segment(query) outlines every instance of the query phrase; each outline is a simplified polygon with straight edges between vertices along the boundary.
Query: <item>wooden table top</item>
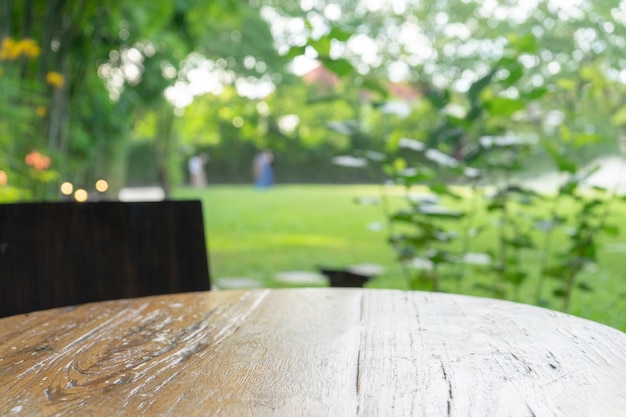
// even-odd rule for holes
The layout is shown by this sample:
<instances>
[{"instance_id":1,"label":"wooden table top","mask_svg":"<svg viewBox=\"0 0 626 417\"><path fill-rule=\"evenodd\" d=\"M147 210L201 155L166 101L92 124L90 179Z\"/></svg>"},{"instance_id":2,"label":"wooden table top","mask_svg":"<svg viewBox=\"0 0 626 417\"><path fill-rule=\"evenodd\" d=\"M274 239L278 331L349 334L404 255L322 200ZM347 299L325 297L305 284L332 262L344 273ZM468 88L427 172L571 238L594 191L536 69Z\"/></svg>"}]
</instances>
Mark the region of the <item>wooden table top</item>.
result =
<instances>
[{"instance_id":1,"label":"wooden table top","mask_svg":"<svg viewBox=\"0 0 626 417\"><path fill-rule=\"evenodd\" d=\"M94 416L419 416L518 416L617 417L626 415L626 334L610 327L557 312L509 302L445 294L365 289L334 289L330 288L200 292L104 302L51 310L0 319L0 415L33 416L69 415Z\"/></svg>"}]
</instances>

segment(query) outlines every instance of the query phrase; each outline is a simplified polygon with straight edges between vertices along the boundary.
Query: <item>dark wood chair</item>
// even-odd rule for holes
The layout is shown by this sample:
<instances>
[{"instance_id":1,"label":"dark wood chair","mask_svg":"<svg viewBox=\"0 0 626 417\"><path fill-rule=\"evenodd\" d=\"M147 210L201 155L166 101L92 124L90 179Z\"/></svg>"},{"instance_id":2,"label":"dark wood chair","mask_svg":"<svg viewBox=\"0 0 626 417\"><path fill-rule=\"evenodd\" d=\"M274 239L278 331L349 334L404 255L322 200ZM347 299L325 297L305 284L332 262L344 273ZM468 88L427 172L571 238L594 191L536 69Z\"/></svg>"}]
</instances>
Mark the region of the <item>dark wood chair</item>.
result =
<instances>
[{"instance_id":1,"label":"dark wood chair","mask_svg":"<svg viewBox=\"0 0 626 417\"><path fill-rule=\"evenodd\" d=\"M0 205L0 317L38 310L105 300L181 292L210 290L210 277L201 201L118 202L101 202L24 203Z\"/></svg>"},{"instance_id":2,"label":"dark wood chair","mask_svg":"<svg viewBox=\"0 0 626 417\"><path fill-rule=\"evenodd\" d=\"M330 287L355 287L360 288L372 278L372 276L340 268L318 267L319 271L328 278Z\"/></svg>"}]
</instances>

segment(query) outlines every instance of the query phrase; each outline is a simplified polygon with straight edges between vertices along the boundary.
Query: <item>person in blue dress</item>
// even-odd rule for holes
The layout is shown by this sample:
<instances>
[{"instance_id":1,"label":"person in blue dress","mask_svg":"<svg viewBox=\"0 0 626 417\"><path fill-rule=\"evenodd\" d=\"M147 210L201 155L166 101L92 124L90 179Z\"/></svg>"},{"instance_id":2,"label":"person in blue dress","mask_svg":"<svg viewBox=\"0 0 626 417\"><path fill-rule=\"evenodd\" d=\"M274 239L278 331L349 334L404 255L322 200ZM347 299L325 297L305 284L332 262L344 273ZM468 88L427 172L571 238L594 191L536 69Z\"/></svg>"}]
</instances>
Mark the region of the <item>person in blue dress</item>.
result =
<instances>
[{"instance_id":1,"label":"person in blue dress","mask_svg":"<svg viewBox=\"0 0 626 417\"><path fill-rule=\"evenodd\" d=\"M266 188L271 187L274 183L274 177L272 165L274 160L273 154L270 150L266 149L256 155L253 162L253 169L255 181L254 183L256 188Z\"/></svg>"}]
</instances>

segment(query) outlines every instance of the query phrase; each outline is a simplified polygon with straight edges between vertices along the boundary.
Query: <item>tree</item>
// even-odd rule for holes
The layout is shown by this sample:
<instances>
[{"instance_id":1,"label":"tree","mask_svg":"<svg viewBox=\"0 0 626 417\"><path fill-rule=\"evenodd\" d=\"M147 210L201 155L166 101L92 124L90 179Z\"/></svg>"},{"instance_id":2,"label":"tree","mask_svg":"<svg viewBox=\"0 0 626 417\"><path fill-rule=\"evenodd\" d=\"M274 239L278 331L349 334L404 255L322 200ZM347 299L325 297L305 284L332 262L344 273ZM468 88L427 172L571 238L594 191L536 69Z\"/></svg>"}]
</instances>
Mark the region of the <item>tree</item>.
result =
<instances>
[{"instance_id":1,"label":"tree","mask_svg":"<svg viewBox=\"0 0 626 417\"><path fill-rule=\"evenodd\" d=\"M29 65L23 64L20 72L8 84L21 85L33 82L43 86L52 84L42 95L50 104L40 111L41 119L28 141L20 141L14 131L3 137L2 142L11 144L10 151L19 161L27 148L44 149L51 157L51 172L58 171L60 180L68 180L88 188L98 176L109 178L118 189L123 183L123 161L128 137L138 112L157 111L165 123L159 131L160 156L168 152L173 107L164 99L163 90L168 84L167 72L163 66L168 64L176 69L178 64L206 32L207 20L230 17L237 8L235 2L229 0L200 4L181 0L162 4L149 1L128 2L114 1L103 5L91 2L71 2L63 0L14 2L3 0L0 5L4 13L0 28L3 39L31 39L42 48L38 61ZM35 187L25 182L28 177L22 175L25 189L35 189L34 199L57 198L57 188ZM168 187L167 172L163 169L162 182ZM141 84L143 88L123 88ZM26 103L28 99L22 95L20 103ZM2 106L3 113L9 107Z\"/></svg>"}]
</instances>

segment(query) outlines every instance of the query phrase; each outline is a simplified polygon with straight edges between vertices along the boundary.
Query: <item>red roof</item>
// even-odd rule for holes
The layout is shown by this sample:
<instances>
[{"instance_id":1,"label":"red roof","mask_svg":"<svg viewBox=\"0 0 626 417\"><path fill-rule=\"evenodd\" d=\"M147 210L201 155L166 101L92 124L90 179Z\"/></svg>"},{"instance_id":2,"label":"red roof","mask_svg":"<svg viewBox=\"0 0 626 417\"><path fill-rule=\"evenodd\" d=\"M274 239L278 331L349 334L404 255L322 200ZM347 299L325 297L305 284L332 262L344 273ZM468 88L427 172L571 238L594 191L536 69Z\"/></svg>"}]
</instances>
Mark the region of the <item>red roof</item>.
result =
<instances>
[{"instance_id":1,"label":"red roof","mask_svg":"<svg viewBox=\"0 0 626 417\"><path fill-rule=\"evenodd\" d=\"M321 64L310 71L306 73L301 77L304 82L308 84L316 84L322 87L330 89L335 88L339 80L338 76L334 73L328 70Z\"/></svg>"},{"instance_id":2,"label":"red roof","mask_svg":"<svg viewBox=\"0 0 626 417\"><path fill-rule=\"evenodd\" d=\"M320 65L300 77L305 83L318 85L321 88L330 90L336 87L339 81L339 77L334 73L330 71L320 64ZM409 102L417 100L421 95L420 90L408 83L399 82L387 84L387 91L392 97ZM372 95L365 91L362 94L363 99L367 99Z\"/></svg>"}]
</instances>

